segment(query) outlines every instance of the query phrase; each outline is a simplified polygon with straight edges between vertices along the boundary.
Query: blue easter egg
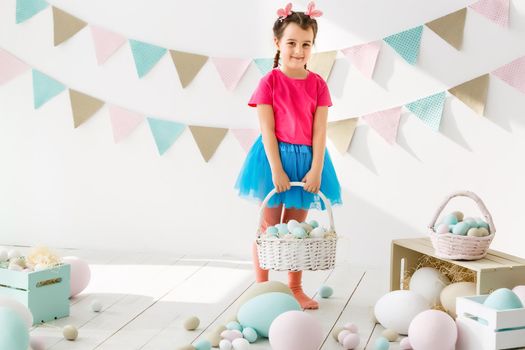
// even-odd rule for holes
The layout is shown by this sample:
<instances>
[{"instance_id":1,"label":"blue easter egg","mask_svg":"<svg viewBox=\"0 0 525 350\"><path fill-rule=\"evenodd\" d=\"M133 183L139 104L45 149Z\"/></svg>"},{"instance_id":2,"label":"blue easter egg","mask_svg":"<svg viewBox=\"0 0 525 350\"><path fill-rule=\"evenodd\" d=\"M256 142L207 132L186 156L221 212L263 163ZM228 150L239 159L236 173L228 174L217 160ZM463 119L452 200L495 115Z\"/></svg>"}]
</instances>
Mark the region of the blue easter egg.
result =
<instances>
[{"instance_id":1,"label":"blue easter egg","mask_svg":"<svg viewBox=\"0 0 525 350\"><path fill-rule=\"evenodd\" d=\"M268 334L271 323L280 315L285 312L294 310L298 311L302 310L299 304L295 298L289 294L277 292L272 292L259 295L249 300L240 307L237 316L239 323L244 327L249 327L254 329L259 336L268 337Z\"/></svg>"},{"instance_id":2,"label":"blue easter egg","mask_svg":"<svg viewBox=\"0 0 525 350\"><path fill-rule=\"evenodd\" d=\"M476 219L475 221L477 225L478 228L483 228L481 227L485 228L490 231L489 229L489 225L488 223L481 219Z\"/></svg>"},{"instance_id":3,"label":"blue easter egg","mask_svg":"<svg viewBox=\"0 0 525 350\"><path fill-rule=\"evenodd\" d=\"M248 340L249 343L251 343L255 342L258 338L257 332L252 328L250 327L245 327L242 332L243 335L246 340Z\"/></svg>"},{"instance_id":4,"label":"blue easter egg","mask_svg":"<svg viewBox=\"0 0 525 350\"><path fill-rule=\"evenodd\" d=\"M242 331L242 327L239 323L235 321L230 321L226 326L227 329L231 330L235 330Z\"/></svg>"},{"instance_id":5,"label":"blue easter egg","mask_svg":"<svg viewBox=\"0 0 525 350\"><path fill-rule=\"evenodd\" d=\"M331 287L324 285L322 285L319 289L319 295L323 298L328 298L333 295L333 290Z\"/></svg>"},{"instance_id":6,"label":"blue easter egg","mask_svg":"<svg viewBox=\"0 0 525 350\"><path fill-rule=\"evenodd\" d=\"M463 221L462 222L468 225L469 225L470 228L476 228L478 227L476 221L472 219L469 218Z\"/></svg>"},{"instance_id":7,"label":"blue easter egg","mask_svg":"<svg viewBox=\"0 0 525 350\"><path fill-rule=\"evenodd\" d=\"M458 223L458 220L456 216L452 214L448 214L443 218L442 223L450 225L454 225Z\"/></svg>"},{"instance_id":8,"label":"blue easter egg","mask_svg":"<svg viewBox=\"0 0 525 350\"><path fill-rule=\"evenodd\" d=\"M390 346L390 345L387 339L383 337L380 337L376 339L374 346L374 350L388 350Z\"/></svg>"},{"instance_id":9,"label":"blue easter egg","mask_svg":"<svg viewBox=\"0 0 525 350\"><path fill-rule=\"evenodd\" d=\"M451 234L455 225L448 225L449 229L449 231Z\"/></svg>"},{"instance_id":10,"label":"blue easter egg","mask_svg":"<svg viewBox=\"0 0 525 350\"><path fill-rule=\"evenodd\" d=\"M306 231L303 227L297 226L298 227L294 227L292 233L295 238L304 238L307 236Z\"/></svg>"},{"instance_id":11,"label":"blue easter egg","mask_svg":"<svg viewBox=\"0 0 525 350\"><path fill-rule=\"evenodd\" d=\"M207 340L201 340L194 344L195 349L198 350L211 350L211 342Z\"/></svg>"},{"instance_id":12,"label":"blue easter egg","mask_svg":"<svg viewBox=\"0 0 525 350\"><path fill-rule=\"evenodd\" d=\"M20 315L10 308L4 307L0 307L0 349L19 350L27 350L29 346L29 330L24 321L20 316Z\"/></svg>"},{"instance_id":13,"label":"blue easter egg","mask_svg":"<svg viewBox=\"0 0 525 350\"><path fill-rule=\"evenodd\" d=\"M288 224L280 224L276 225L279 234L282 235L288 234L289 232L287 225Z\"/></svg>"},{"instance_id":14,"label":"blue easter egg","mask_svg":"<svg viewBox=\"0 0 525 350\"><path fill-rule=\"evenodd\" d=\"M484 304L486 306L498 310L505 310L512 309L523 308L523 305L519 297L511 290L507 288L501 288L494 291L485 299Z\"/></svg>"},{"instance_id":15,"label":"blue easter egg","mask_svg":"<svg viewBox=\"0 0 525 350\"><path fill-rule=\"evenodd\" d=\"M274 236L278 234L278 230L275 226L271 226L266 229L266 234L268 235L272 235Z\"/></svg>"},{"instance_id":16,"label":"blue easter egg","mask_svg":"<svg viewBox=\"0 0 525 350\"><path fill-rule=\"evenodd\" d=\"M471 228L467 223L463 222L460 222L453 226L452 233L458 235L466 235L468 230Z\"/></svg>"},{"instance_id":17,"label":"blue easter egg","mask_svg":"<svg viewBox=\"0 0 525 350\"><path fill-rule=\"evenodd\" d=\"M308 224L314 228L316 228L320 225L319 224L316 220L311 220L307 222Z\"/></svg>"}]
</instances>

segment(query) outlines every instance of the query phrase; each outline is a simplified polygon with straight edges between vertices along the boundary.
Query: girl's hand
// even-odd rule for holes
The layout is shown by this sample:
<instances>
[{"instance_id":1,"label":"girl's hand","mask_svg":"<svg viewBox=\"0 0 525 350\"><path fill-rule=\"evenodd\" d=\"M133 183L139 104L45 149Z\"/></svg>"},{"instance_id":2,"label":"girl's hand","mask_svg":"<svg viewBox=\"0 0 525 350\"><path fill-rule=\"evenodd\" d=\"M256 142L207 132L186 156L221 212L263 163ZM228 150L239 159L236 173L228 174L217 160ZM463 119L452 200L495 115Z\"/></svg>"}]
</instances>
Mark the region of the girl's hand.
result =
<instances>
[{"instance_id":1,"label":"girl's hand","mask_svg":"<svg viewBox=\"0 0 525 350\"><path fill-rule=\"evenodd\" d=\"M310 169L310 171L306 174L302 180L305 184L304 186L304 190L305 190L312 193L316 193L319 191L321 182L321 173L317 171Z\"/></svg>"},{"instance_id":2,"label":"girl's hand","mask_svg":"<svg viewBox=\"0 0 525 350\"><path fill-rule=\"evenodd\" d=\"M272 173L272 180L277 193L283 192L289 190L291 186L289 178L285 171L281 169L281 170L273 172Z\"/></svg>"}]
</instances>

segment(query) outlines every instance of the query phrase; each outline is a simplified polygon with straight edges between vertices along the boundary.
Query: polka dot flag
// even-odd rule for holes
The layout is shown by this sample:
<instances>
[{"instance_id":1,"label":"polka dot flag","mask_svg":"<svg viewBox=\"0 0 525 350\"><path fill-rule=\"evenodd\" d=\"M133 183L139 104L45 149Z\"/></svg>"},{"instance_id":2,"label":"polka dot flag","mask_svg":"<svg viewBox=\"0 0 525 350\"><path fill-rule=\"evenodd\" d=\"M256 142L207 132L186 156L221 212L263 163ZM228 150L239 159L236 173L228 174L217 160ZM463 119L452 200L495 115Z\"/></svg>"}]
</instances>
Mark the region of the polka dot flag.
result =
<instances>
[{"instance_id":1,"label":"polka dot flag","mask_svg":"<svg viewBox=\"0 0 525 350\"><path fill-rule=\"evenodd\" d=\"M439 131L440 124L442 116L443 109L446 96L446 92L442 92L421 99L406 105L407 108L426 124L435 131Z\"/></svg>"}]
</instances>

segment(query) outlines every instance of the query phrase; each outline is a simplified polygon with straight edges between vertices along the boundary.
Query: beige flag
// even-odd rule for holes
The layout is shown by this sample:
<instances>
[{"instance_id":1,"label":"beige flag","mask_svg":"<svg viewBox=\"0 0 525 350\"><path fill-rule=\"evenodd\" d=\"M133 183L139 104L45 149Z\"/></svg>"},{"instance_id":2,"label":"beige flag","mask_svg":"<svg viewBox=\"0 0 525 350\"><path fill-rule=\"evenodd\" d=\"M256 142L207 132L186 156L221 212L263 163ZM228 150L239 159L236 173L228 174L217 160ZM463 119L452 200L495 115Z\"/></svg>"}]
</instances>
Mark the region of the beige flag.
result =
<instances>
[{"instance_id":1,"label":"beige flag","mask_svg":"<svg viewBox=\"0 0 525 350\"><path fill-rule=\"evenodd\" d=\"M70 89L69 88L69 92L73 115L75 129L87 120L94 114L104 105L104 101L102 101L93 97L77 91Z\"/></svg>"},{"instance_id":2,"label":"beige flag","mask_svg":"<svg viewBox=\"0 0 525 350\"><path fill-rule=\"evenodd\" d=\"M184 88L191 82L201 69L208 59L208 56L206 56L184 52L172 50L170 50L171 57L176 68L183 88Z\"/></svg>"},{"instance_id":3,"label":"beige flag","mask_svg":"<svg viewBox=\"0 0 525 350\"><path fill-rule=\"evenodd\" d=\"M310 59L307 64L307 68L315 72L323 77L325 81L327 80L333 67L335 59L337 55L337 51L329 51L325 52L312 54Z\"/></svg>"},{"instance_id":4,"label":"beige flag","mask_svg":"<svg viewBox=\"0 0 525 350\"><path fill-rule=\"evenodd\" d=\"M229 129L223 128L204 127L198 126L189 126L191 132L199 148L202 155L206 162L208 162L214 154L220 144L224 138L228 130Z\"/></svg>"},{"instance_id":5,"label":"beige flag","mask_svg":"<svg viewBox=\"0 0 525 350\"><path fill-rule=\"evenodd\" d=\"M87 25L87 23L59 9L55 7L52 7L53 11L54 31L54 46L57 46L71 37Z\"/></svg>"},{"instance_id":6,"label":"beige flag","mask_svg":"<svg viewBox=\"0 0 525 350\"><path fill-rule=\"evenodd\" d=\"M462 45L467 9L465 8L460 10L439 18L425 24L429 28L455 48L459 50Z\"/></svg>"},{"instance_id":7,"label":"beige flag","mask_svg":"<svg viewBox=\"0 0 525 350\"><path fill-rule=\"evenodd\" d=\"M352 118L328 123L327 135L341 154L345 154L347 152L354 134L358 119L359 118Z\"/></svg>"},{"instance_id":8,"label":"beige flag","mask_svg":"<svg viewBox=\"0 0 525 350\"><path fill-rule=\"evenodd\" d=\"M486 74L479 77L466 82L450 89L448 91L459 99L463 102L473 110L480 115L484 115L484 109L486 102L489 80L489 74Z\"/></svg>"}]
</instances>

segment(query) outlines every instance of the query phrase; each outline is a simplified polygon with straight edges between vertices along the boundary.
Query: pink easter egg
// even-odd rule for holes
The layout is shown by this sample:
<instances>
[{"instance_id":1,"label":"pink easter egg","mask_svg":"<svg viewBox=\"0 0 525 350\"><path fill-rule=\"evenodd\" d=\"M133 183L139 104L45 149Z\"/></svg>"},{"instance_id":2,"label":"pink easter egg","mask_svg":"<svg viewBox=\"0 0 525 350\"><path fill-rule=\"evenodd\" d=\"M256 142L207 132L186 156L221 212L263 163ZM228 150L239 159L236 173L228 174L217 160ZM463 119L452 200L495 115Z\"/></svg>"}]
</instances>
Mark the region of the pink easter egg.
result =
<instances>
[{"instance_id":1,"label":"pink easter egg","mask_svg":"<svg viewBox=\"0 0 525 350\"><path fill-rule=\"evenodd\" d=\"M30 340L30 348L33 350L45 350L45 344L44 337L42 336L35 335L31 335Z\"/></svg>"},{"instance_id":2,"label":"pink easter egg","mask_svg":"<svg viewBox=\"0 0 525 350\"><path fill-rule=\"evenodd\" d=\"M521 285L513 288L512 290L519 298L524 306L525 306L525 285Z\"/></svg>"},{"instance_id":3,"label":"pink easter egg","mask_svg":"<svg viewBox=\"0 0 525 350\"><path fill-rule=\"evenodd\" d=\"M272 323L269 330L269 341L270 345L273 350L318 350L322 344L324 338L322 326L318 320L312 315L302 311L295 311L282 312Z\"/></svg>"},{"instance_id":4,"label":"pink easter egg","mask_svg":"<svg viewBox=\"0 0 525 350\"><path fill-rule=\"evenodd\" d=\"M348 330L345 329L340 332L339 331L338 337L338 341L341 345L343 341L346 336L352 333Z\"/></svg>"},{"instance_id":5,"label":"pink easter egg","mask_svg":"<svg viewBox=\"0 0 525 350\"><path fill-rule=\"evenodd\" d=\"M436 231L437 234L442 234L449 233L449 226L446 224L441 224L437 226Z\"/></svg>"},{"instance_id":6,"label":"pink easter egg","mask_svg":"<svg viewBox=\"0 0 525 350\"><path fill-rule=\"evenodd\" d=\"M351 332L352 333L358 333L358 326L353 323L349 322L344 325L343 328Z\"/></svg>"},{"instance_id":7,"label":"pink easter egg","mask_svg":"<svg viewBox=\"0 0 525 350\"><path fill-rule=\"evenodd\" d=\"M454 349L458 332L456 324L450 315L444 312L437 310L427 310L416 315L409 325L408 336L410 339L410 343L414 349L437 350L449 350Z\"/></svg>"},{"instance_id":8,"label":"pink easter egg","mask_svg":"<svg viewBox=\"0 0 525 350\"><path fill-rule=\"evenodd\" d=\"M76 296L84 290L88 286L91 276L91 272L88 264L83 260L77 257L70 256L62 258L63 263L70 264L70 297Z\"/></svg>"},{"instance_id":9,"label":"pink easter egg","mask_svg":"<svg viewBox=\"0 0 525 350\"><path fill-rule=\"evenodd\" d=\"M400 350L412 350L412 346L411 345L408 337L404 337L400 342L399 346Z\"/></svg>"},{"instance_id":10,"label":"pink easter egg","mask_svg":"<svg viewBox=\"0 0 525 350\"><path fill-rule=\"evenodd\" d=\"M348 334L343 340L342 345L345 350L356 349L360 342L360 339L358 335L354 333L350 333L352 334Z\"/></svg>"},{"instance_id":11,"label":"pink easter egg","mask_svg":"<svg viewBox=\"0 0 525 350\"><path fill-rule=\"evenodd\" d=\"M233 340L239 338L243 338L243 336L241 332L238 330L234 329L232 330L226 330L222 332L221 332L220 336L225 339L230 340L228 341L233 342Z\"/></svg>"}]
</instances>

